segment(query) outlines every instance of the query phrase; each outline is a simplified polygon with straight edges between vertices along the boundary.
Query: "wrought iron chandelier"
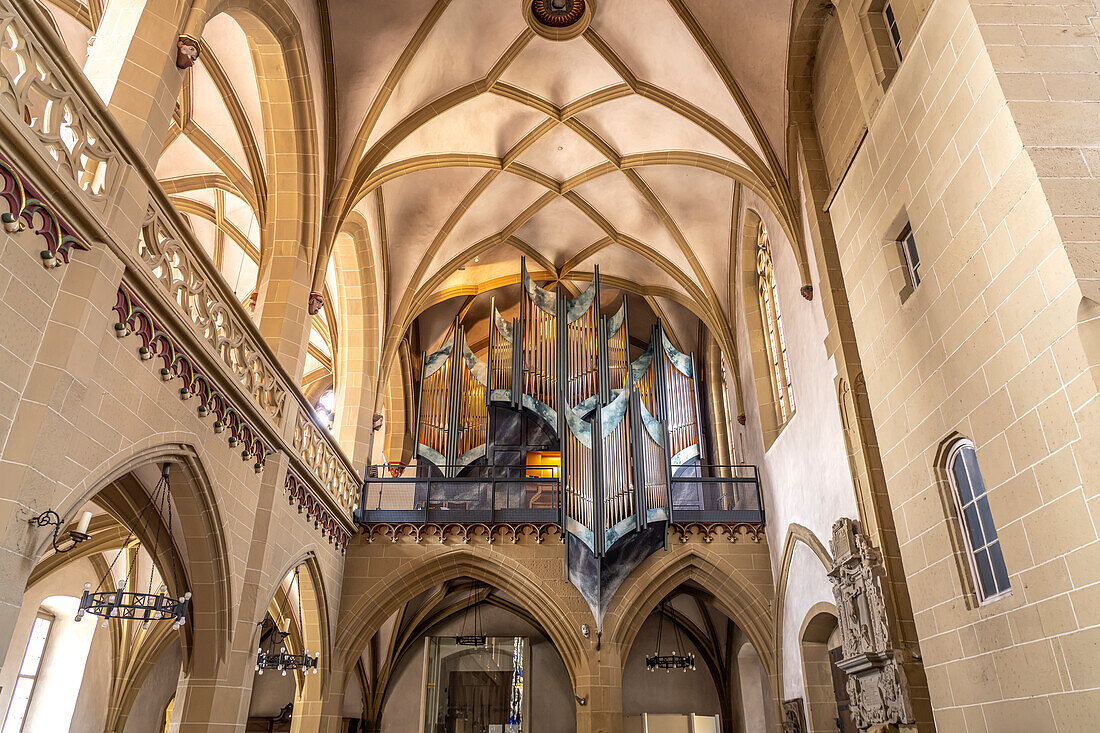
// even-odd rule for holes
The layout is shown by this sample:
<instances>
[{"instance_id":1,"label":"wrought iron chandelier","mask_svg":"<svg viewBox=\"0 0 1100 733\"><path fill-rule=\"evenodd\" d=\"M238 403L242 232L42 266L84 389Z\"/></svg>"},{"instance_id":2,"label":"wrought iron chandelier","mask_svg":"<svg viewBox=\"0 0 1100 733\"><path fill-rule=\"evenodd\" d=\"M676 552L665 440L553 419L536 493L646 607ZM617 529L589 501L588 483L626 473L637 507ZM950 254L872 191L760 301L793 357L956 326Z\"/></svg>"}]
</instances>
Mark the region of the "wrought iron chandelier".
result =
<instances>
[{"instance_id":1,"label":"wrought iron chandelier","mask_svg":"<svg viewBox=\"0 0 1100 733\"><path fill-rule=\"evenodd\" d=\"M261 675L267 670L277 670L284 676L290 671L316 674L318 670L319 652L311 657L308 649L304 649L301 654L288 653L284 643L290 633L289 629L290 619L287 619L287 627L284 631L276 628L262 638L257 651L256 672ZM294 585L297 594L299 623L304 625L302 611L299 566L294 569ZM266 640L269 648L263 648Z\"/></svg>"},{"instance_id":2,"label":"wrought iron chandelier","mask_svg":"<svg viewBox=\"0 0 1100 733\"><path fill-rule=\"evenodd\" d=\"M659 605L659 614L657 638L655 652L646 656L646 667L648 671L655 671L661 668L667 672L677 669L684 671L692 671L696 670L695 661L695 655L691 653L680 654L678 650L683 648L683 642L681 638L679 628L673 619L672 623L676 639L676 647L671 654L661 654L661 644L663 632L663 623L666 613L664 600Z\"/></svg>"},{"instance_id":3,"label":"wrought iron chandelier","mask_svg":"<svg viewBox=\"0 0 1100 733\"><path fill-rule=\"evenodd\" d=\"M487 645L487 639L482 630L480 615L480 603L477 597L478 593L478 583L475 582L466 607L463 613L463 619L460 634L455 637L456 644L463 646L481 647ZM473 611L473 625L472 634L466 634L466 623L472 607Z\"/></svg>"},{"instance_id":4,"label":"wrought iron chandelier","mask_svg":"<svg viewBox=\"0 0 1100 733\"><path fill-rule=\"evenodd\" d=\"M133 590L132 583L139 553L129 551L136 536L136 528L131 528L130 533L94 590L91 583L86 583L75 618L79 623L86 613L103 618L102 626L106 626L111 618L142 621L142 628L147 628L151 621L169 620L173 622L173 628L178 629L184 624L190 603L191 592L177 598L169 595L165 584L161 584L156 592L152 591L156 570L155 563L160 544L162 523L145 514L150 511L166 518L167 531L171 540L172 508L170 497L169 464L165 463L149 502L138 517L137 523L144 523L147 530L152 528L154 537L147 590L143 592ZM107 579L112 578L113 568L123 553L129 553L125 577L118 581L117 585L112 591Z\"/></svg>"}]
</instances>

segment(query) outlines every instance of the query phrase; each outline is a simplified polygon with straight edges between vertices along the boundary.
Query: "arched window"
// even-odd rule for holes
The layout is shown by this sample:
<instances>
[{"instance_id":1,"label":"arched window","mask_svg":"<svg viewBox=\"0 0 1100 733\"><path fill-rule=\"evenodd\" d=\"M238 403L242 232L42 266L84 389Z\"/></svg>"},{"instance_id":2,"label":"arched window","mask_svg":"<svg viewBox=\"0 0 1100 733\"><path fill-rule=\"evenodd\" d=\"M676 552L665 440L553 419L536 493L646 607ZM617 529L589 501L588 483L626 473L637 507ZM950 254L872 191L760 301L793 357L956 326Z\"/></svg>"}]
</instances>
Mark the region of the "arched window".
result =
<instances>
[{"instance_id":1,"label":"arched window","mask_svg":"<svg viewBox=\"0 0 1100 733\"><path fill-rule=\"evenodd\" d=\"M1008 575L982 477L979 469L974 445L968 440L960 440L954 446L947 457L947 467L959 516L976 589L981 602L988 602L1001 597L1010 591Z\"/></svg>"},{"instance_id":2,"label":"arched window","mask_svg":"<svg viewBox=\"0 0 1100 733\"><path fill-rule=\"evenodd\" d=\"M762 221L758 227L757 244L757 274L758 294L765 337L765 342L775 395L776 412L779 425L785 424L794 413L794 404L792 382L787 356L777 289L767 232Z\"/></svg>"}]
</instances>

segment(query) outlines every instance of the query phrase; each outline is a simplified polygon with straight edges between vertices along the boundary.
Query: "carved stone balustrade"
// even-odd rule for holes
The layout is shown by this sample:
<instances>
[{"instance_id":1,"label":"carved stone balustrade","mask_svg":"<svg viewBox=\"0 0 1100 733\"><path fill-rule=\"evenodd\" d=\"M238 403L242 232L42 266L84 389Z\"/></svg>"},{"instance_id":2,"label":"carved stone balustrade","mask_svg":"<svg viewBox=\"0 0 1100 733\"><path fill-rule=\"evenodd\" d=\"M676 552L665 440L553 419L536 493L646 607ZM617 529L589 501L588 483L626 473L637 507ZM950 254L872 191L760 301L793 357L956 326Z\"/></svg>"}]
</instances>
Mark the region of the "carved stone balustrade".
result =
<instances>
[{"instance_id":1,"label":"carved stone balustrade","mask_svg":"<svg viewBox=\"0 0 1100 733\"><path fill-rule=\"evenodd\" d=\"M59 267L81 252L106 247L124 266L115 307L115 335L134 344L134 357L157 362L164 391L194 406L196 422L223 436L231 449L261 473L272 455L283 453L288 457L286 495L327 539L342 550L355 530L352 513L358 501L359 484L354 468L328 431L315 424L311 405L264 341L252 319L223 280L158 181L153 170L127 138L35 4L0 0L0 137L5 141L0 159L0 219L4 230L17 238L36 238L45 244L41 257L46 268ZM107 221L123 195L148 206L146 219L137 232L124 217Z\"/></svg>"},{"instance_id":2,"label":"carved stone balustrade","mask_svg":"<svg viewBox=\"0 0 1100 733\"><path fill-rule=\"evenodd\" d=\"M119 180L122 163L118 151L106 137L103 128L67 78L57 58L35 35L22 13L11 0L0 0L0 107L11 119L23 121L23 129L34 137L38 147L52 160L55 172L85 194L88 200L101 210L107 205Z\"/></svg>"},{"instance_id":3,"label":"carved stone balustrade","mask_svg":"<svg viewBox=\"0 0 1100 733\"><path fill-rule=\"evenodd\" d=\"M187 241L186 236L174 230L172 223L155 204L151 204L138 243L138 254L156 281L196 328L199 334L219 356L267 415L277 424L282 424L288 391L275 366L260 344L260 336L248 327L248 316L223 283L211 264L200 253L197 243Z\"/></svg>"},{"instance_id":4,"label":"carved stone balustrade","mask_svg":"<svg viewBox=\"0 0 1100 733\"><path fill-rule=\"evenodd\" d=\"M350 516L359 505L359 484L356 476L339 453L328 431L316 424L312 417L312 411L304 406L297 413L292 443L293 447L325 488L329 495L335 499L341 508Z\"/></svg>"}]
</instances>

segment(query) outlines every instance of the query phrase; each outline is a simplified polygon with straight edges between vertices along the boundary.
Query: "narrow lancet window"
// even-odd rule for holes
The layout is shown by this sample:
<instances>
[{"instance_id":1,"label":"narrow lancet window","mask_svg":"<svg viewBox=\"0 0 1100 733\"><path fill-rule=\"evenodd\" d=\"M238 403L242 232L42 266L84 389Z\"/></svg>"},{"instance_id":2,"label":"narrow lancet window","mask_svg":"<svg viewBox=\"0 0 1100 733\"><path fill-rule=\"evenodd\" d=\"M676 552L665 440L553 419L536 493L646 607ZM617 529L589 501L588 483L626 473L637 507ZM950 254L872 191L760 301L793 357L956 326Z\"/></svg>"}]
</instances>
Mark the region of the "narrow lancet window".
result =
<instances>
[{"instance_id":1,"label":"narrow lancet window","mask_svg":"<svg viewBox=\"0 0 1100 733\"><path fill-rule=\"evenodd\" d=\"M758 228L757 247L757 268L758 294L773 387L775 394L776 416L780 425L786 423L793 414L795 409L792 383L786 348L773 263L766 229L762 222Z\"/></svg>"}]
</instances>

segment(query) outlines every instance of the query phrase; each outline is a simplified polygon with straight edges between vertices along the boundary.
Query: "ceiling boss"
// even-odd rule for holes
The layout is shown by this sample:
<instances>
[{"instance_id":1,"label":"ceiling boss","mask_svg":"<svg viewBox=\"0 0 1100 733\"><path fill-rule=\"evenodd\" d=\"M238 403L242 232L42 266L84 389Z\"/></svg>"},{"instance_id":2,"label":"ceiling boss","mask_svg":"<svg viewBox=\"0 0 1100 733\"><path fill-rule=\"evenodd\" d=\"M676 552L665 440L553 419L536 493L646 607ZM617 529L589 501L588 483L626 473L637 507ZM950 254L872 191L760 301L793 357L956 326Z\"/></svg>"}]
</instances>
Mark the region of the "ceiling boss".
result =
<instances>
[{"instance_id":1,"label":"ceiling boss","mask_svg":"<svg viewBox=\"0 0 1100 733\"><path fill-rule=\"evenodd\" d=\"M591 20L594 5L593 0L529 0L524 0L524 9L527 20L532 29L540 35L551 40L568 40L582 34Z\"/></svg>"}]
</instances>

